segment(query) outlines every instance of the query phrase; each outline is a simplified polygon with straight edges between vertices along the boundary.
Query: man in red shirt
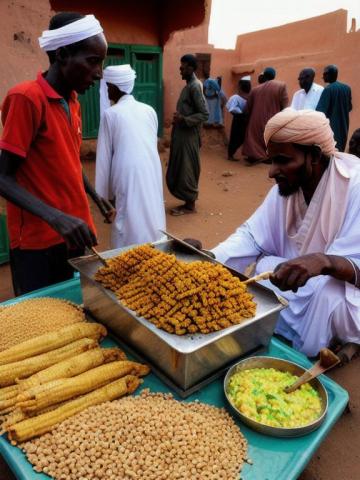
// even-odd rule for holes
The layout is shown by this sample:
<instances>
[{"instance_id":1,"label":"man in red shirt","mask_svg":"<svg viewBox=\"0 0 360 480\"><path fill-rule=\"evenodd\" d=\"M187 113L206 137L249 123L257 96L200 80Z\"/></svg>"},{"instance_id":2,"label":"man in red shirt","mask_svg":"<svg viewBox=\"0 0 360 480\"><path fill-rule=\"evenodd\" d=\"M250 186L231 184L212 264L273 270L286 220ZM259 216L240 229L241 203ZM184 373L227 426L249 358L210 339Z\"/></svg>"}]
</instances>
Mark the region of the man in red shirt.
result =
<instances>
[{"instance_id":1,"label":"man in red shirt","mask_svg":"<svg viewBox=\"0 0 360 480\"><path fill-rule=\"evenodd\" d=\"M86 192L93 198L105 218L109 220L113 212L112 207L97 195L84 174L80 161L81 127L80 105L77 99L77 93L83 93L97 80L102 79L102 68L107 49L107 44L99 22L91 15L84 16L76 13L59 13L51 19L49 28L39 39L40 46L48 53L50 64L48 71L38 74L37 80L20 83L9 91L2 105L2 121L4 128L0 146L0 194L7 199L8 225L10 240L10 259L15 295L20 294L71 278L73 272L67 261L71 257L83 254L85 247L90 247L97 244L94 224L91 216Z\"/></svg>"}]
</instances>

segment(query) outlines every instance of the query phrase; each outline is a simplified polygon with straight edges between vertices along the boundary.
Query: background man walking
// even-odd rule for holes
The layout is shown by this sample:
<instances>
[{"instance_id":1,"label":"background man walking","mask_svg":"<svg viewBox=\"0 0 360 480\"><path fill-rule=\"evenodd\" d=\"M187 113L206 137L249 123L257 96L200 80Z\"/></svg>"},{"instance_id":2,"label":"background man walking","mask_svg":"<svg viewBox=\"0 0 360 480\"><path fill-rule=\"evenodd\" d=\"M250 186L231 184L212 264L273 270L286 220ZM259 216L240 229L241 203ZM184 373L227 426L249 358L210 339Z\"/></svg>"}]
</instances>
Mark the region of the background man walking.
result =
<instances>
[{"instance_id":1,"label":"background man walking","mask_svg":"<svg viewBox=\"0 0 360 480\"><path fill-rule=\"evenodd\" d=\"M101 118L98 138L96 166L96 192L108 200L112 200L116 208L116 217L113 223L111 240L112 248L119 248L127 245L158 241L162 236L159 229L165 230L165 211L164 206L161 164L157 148L157 138L158 122L156 113L152 107L136 100L131 94L133 89L136 75L130 65L118 65L105 68L101 88L101 99L103 104L110 99L114 102L113 106L106 109Z\"/></svg>"}]
</instances>

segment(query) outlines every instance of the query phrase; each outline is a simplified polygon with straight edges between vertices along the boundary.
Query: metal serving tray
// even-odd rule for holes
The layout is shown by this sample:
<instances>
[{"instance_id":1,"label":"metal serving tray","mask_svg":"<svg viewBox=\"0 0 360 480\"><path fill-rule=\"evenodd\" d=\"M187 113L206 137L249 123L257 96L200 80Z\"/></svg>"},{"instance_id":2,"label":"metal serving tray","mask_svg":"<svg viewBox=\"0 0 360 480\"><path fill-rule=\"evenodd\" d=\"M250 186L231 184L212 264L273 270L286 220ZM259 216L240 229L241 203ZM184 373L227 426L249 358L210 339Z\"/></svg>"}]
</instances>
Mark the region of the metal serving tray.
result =
<instances>
[{"instance_id":1,"label":"metal serving tray","mask_svg":"<svg viewBox=\"0 0 360 480\"><path fill-rule=\"evenodd\" d=\"M83 293L84 306L95 319L107 326L119 340L127 345L139 357L150 364L160 376L184 398L219 375L238 358L267 346L273 333L278 313L284 306L272 291L258 284L252 284L248 289L254 294L257 305L256 316L240 324L209 334L189 334L182 336L171 334L157 328L149 321L136 315L133 311L123 306L113 293L94 280L94 275L101 265L100 261L93 255L70 260L71 265L80 272L81 285ZM165 240L154 244L156 249L175 254L178 259L189 262L200 260L219 263L201 252L185 251L183 247L173 240ZM111 258L130 248L126 247L101 253L104 258ZM242 279L246 278L236 271L228 269L235 275Z\"/></svg>"}]
</instances>

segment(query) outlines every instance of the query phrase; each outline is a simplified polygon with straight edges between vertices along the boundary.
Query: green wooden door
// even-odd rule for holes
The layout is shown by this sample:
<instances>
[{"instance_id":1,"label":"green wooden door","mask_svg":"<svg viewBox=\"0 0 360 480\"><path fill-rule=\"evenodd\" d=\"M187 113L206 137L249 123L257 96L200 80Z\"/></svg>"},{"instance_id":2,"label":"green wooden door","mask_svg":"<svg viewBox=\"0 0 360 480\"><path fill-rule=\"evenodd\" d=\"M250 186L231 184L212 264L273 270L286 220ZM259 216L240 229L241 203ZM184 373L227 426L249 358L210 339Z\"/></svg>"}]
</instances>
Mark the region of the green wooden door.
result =
<instances>
[{"instance_id":1,"label":"green wooden door","mask_svg":"<svg viewBox=\"0 0 360 480\"><path fill-rule=\"evenodd\" d=\"M161 47L131 46L131 62L132 68L136 71L137 77L134 89L134 96L136 99L153 107L157 113L159 124L159 135L162 134L163 122L163 108L162 69L162 52Z\"/></svg>"},{"instance_id":2,"label":"green wooden door","mask_svg":"<svg viewBox=\"0 0 360 480\"><path fill-rule=\"evenodd\" d=\"M162 133L163 102L162 87L162 51L161 47L109 44L108 53L103 66L113 65L130 64L137 74L133 95L136 99L150 105L156 110L159 120L159 133ZM97 138L100 117L99 82L97 84L92 87L83 95L79 95L82 112L82 134L84 139Z\"/></svg>"}]
</instances>

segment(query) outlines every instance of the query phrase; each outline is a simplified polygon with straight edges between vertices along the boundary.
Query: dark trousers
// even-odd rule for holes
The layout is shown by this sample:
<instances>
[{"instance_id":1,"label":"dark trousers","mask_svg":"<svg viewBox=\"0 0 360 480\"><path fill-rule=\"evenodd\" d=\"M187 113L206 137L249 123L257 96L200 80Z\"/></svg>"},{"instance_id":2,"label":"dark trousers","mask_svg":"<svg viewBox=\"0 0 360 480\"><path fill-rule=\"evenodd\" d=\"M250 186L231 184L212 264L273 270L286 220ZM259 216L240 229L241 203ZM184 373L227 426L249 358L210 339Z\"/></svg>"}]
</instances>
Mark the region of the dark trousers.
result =
<instances>
[{"instance_id":1,"label":"dark trousers","mask_svg":"<svg viewBox=\"0 0 360 480\"><path fill-rule=\"evenodd\" d=\"M17 248L10 250L10 263L14 293L17 296L60 282L73 278L74 271L72 267L68 264L67 260L84 254L84 250L74 249L69 250L64 242L49 248L37 250L25 250Z\"/></svg>"},{"instance_id":2,"label":"dark trousers","mask_svg":"<svg viewBox=\"0 0 360 480\"><path fill-rule=\"evenodd\" d=\"M231 157L234 155L237 150L244 142L247 123L247 114L233 114L233 118L232 123L228 148L228 156Z\"/></svg>"}]
</instances>

